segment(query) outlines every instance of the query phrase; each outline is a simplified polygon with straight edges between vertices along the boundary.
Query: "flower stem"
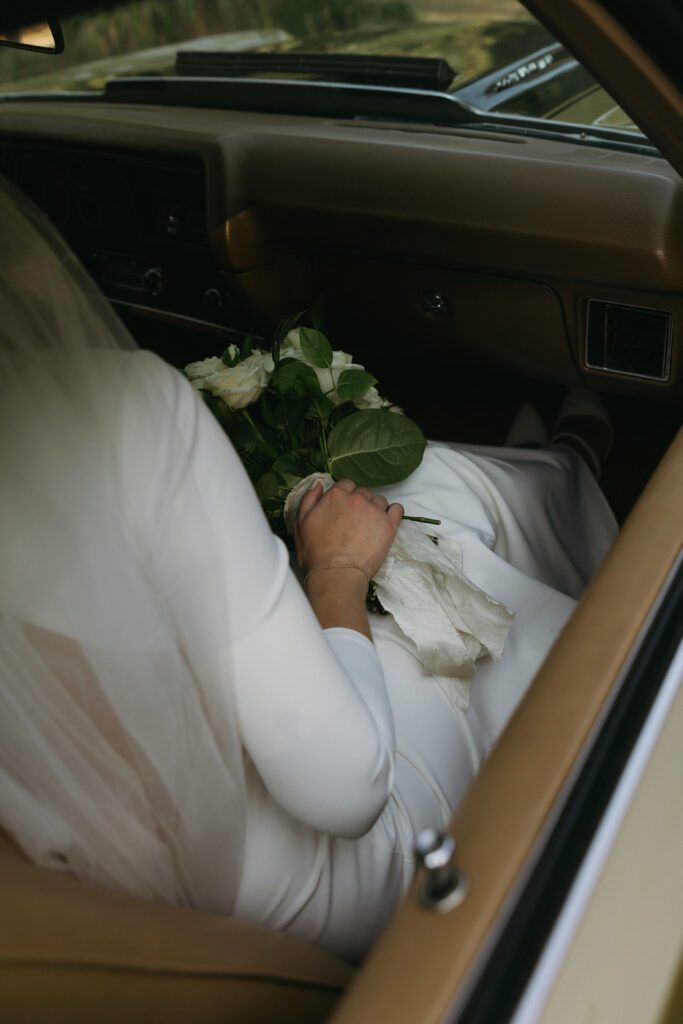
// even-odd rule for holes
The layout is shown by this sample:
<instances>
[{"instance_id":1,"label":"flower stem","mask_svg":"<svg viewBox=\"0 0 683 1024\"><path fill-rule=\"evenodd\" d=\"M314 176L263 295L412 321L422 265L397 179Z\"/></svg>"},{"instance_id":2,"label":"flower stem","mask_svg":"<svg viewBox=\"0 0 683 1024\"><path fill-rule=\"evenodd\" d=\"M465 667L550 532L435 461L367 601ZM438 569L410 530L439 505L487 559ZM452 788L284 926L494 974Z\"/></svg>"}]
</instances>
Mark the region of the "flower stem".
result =
<instances>
[{"instance_id":1,"label":"flower stem","mask_svg":"<svg viewBox=\"0 0 683 1024\"><path fill-rule=\"evenodd\" d=\"M286 404L283 397L280 395L280 402L284 425L292 448L296 447L295 439L287 418Z\"/></svg>"},{"instance_id":2,"label":"flower stem","mask_svg":"<svg viewBox=\"0 0 683 1024\"><path fill-rule=\"evenodd\" d=\"M250 414L245 408L241 410L243 416L250 425L252 426L260 440L264 441L266 440L258 427L253 420Z\"/></svg>"},{"instance_id":3,"label":"flower stem","mask_svg":"<svg viewBox=\"0 0 683 1024\"><path fill-rule=\"evenodd\" d=\"M433 518L405 515L404 513L403 519L405 520L422 523L434 525L441 525L442 520Z\"/></svg>"},{"instance_id":4,"label":"flower stem","mask_svg":"<svg viewBox=\"0 0 683 1024\"><path fill-rule=\"evenodd\" d=\"M327 470L329 473L329 455L327 446L327 442L324 425L323 426L322 420L319 421L320 437L321 451L324 456Z\"/></svg>"}]
</instances>

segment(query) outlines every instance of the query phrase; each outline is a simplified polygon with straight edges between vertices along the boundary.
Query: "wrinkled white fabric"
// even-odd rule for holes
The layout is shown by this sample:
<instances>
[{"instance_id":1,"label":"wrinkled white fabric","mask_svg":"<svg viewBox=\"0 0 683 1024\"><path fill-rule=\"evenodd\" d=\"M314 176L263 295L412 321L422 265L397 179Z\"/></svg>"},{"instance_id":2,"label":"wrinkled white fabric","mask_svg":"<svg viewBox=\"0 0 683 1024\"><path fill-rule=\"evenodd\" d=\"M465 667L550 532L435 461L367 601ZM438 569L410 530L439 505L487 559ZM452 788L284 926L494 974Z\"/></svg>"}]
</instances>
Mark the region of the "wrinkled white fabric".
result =
<instances>
[{"instance_id":1,"label":"wrinkled white fabric","mask_svg":"<svg viewBox=\"0 0 683 1024\"><path fill-rule=\"evenodd\" d=\"M436 537L434 542L416 523L404 522L400 527L387 559L375 577L376 591L383 608L391 614L400 630L412 643L425 673L455 678L457 685L454 689L465 710L469 701L469 682L475 671L475 662L488 655L495 661L500 659L514 613L470 582L462 573L462 551L459 543L446 537Z\"/></svg>"},{"instance_id":2,"label":"wrinkled white fabric","mask_svg":"<svg viewBox=\"0 0 683 1024\"><path fill-rule=\"evenodd\" d=\"M470 582L462 573L462 550L458 541L426 532L426 527L405 519L400 526L385 562L372 579L381 605L392 618L427 674L453 678L452 690L454 699L464 711L468 708L470 696L469 681L473 675L476 661L485 656L500 660L514 613ZM313 473L303 479L290 491L285 504L285 524L292 534L302 497L316 482L326 491L335 484L333 478L327 473Z\"/></svg>"},{"instance_id":3,"label":"wrinkled white fabric","mask_svg":"<svg viewBox=\"0 0 683 1024\"><path fill-rule=\"evenodd\" d=\"M325 494L334 484L334 479L329 473L316 472L308 475L292 487L287 496L284 506L284 520L288 535L293 536L301 502L306 492L318 482L321 486Z\"/></svg>"}]
</instances>

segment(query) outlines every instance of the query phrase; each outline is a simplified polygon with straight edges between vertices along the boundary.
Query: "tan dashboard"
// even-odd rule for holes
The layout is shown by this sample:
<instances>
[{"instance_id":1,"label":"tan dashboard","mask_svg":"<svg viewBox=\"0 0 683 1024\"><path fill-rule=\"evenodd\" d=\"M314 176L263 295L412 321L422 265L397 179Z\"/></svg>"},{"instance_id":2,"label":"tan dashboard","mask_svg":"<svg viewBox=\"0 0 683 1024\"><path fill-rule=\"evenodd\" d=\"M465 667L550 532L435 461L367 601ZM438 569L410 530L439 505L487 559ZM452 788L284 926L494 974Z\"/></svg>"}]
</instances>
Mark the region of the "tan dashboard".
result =
<instances>
[{"instance_id":1,"label":"tan dashboard","mask_svg":"<svg viewBox=\"0 0 683 1024\"><path fill-rule=\"evenodd\" d=\"M569 142L490 134L473 130L235 112L69 101L20 101L0 104L0 146L10 147L2 168L8 173L26 146L121 154L121 159L194 160L204 170L192 217L203 216L208 235L200 260L198 238L175 252L168 270L160 264L170 239L143 242L89 238L84 227L73 244L81 256L94 253L112 277L124 256L128 275L160 271L126 299L124 290L111 297L142 314L162 316L186 328L197 322L220 333L243 329L250 319L263 327L323 295L329 320L340 339L353 329L355 349L416 351L440 364L458 363L564 382L592 374L603 388L679 400L683 397L683 249L681 180L662 158ZM171 300L201 265L184 306ZM157 217L178 218L171 196ZM95 203L116 202L99 190Z\"/></svg>"}]
</instances>

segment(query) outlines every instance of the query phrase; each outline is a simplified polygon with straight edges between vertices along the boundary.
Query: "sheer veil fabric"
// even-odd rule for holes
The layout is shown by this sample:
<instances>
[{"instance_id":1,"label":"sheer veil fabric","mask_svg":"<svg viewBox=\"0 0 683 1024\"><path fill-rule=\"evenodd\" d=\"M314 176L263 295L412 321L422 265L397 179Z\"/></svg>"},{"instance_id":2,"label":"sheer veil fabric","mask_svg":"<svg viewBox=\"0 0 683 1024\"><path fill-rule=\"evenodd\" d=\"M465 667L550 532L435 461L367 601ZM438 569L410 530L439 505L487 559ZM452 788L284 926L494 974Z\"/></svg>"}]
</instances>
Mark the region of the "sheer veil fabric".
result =
<instances>
[{"instance_id":1,"label":"sheer veil fabric","mask_svg":"<svg viewBox=\"0 0 683 1024\"><path fill-rule=\"evenodd\" d=\"M204 629L185 629L170 595L161 590L141 532L152 524L164 533L164 508L141 510L145 487L132 488L115 439L120 428L165 432L163 472L172 493L175 477L187 470L188 443L179 429L173 438L174 408L158 415L162 396L155 394L149 421L139 412L155 387L154 374L138 375L134 342L50 223L10 185L0 180L0 475L2 490L0 565L0 823L38 864L67 869L84 878L144 897L222 913L231 912L241 875L245 808L244 764L236 725L230 644L217 652L215 637L228 636L227 623L207 620ZM186 557L206 559L215 539L198 490L186 489L186 514L203 543ZM206 655L212 666L200 679L195 668ZM207 563L207 587L221 588ZM205 607L226 609L218 594Z\"/></svg>"}]
</instances>

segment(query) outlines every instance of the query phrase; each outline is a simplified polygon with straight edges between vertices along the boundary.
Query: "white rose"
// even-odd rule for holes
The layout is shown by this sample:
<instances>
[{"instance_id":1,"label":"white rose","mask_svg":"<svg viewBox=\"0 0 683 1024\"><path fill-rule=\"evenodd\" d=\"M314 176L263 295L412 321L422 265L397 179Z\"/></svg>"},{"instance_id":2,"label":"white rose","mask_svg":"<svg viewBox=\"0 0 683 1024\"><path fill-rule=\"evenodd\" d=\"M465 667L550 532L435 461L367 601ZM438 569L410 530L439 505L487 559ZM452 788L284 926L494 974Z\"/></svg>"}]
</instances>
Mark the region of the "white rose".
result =
<instances>
[{"instance_id":1,"label":"white rose","mask_svg":"<svg viewBox=\"0 0 683 1024\"><path fill-rule=\"evenodd\" d=\"M351 362L351 357L342 352L333 352L333 360L332 367L328 368L313 367L319 381L322 392L334 405L341 404L342 400L337 393L336 389L338 385L341 374L347 370L364 370L362 365ZM346 357L345 361L334 359L338 356Z\"/></svg>"},{"instance_id":2,"label":"white rose","mask_svg":"<svg viewBox=\"0 0 683 1024\"><path fill-rule=\"evenodd\" d=\"M190 381L198 380L222 369L225 366L220 357L210 357L202 360L190 363L185 368L185 374Z\"/></svg>"},{"instance_id":3,"label":"white rose","mask_svg":"<svg viewBox=\"0 0 683 1024\"><path fill-rule=\"evenodd\" d=\"M272 361L266 353L258 352L232 367L226 367L205 377L205 387L234 410L244 408L257 400L267 385L269 379L268 360L272 368Z\"/></svg>"},{"instance_id":4,"label":"white rose","mask_svg":"<svg viewBox=\"0 0 683 1024\"><path fill-rule=\"evenodd\" d=\"M300 337L300 328L296 328L289 331L283 342L280 353L280 358L294 358L299 359L305 362L309 365L313 365L306 358L301 348ZM332 368L364 368L352 362L353 356L340 350L334 350L332 353ZM318 371L319 367L312 367Z\"/></svg>"},{"instance_id":5,"label":"white rose","mask_svg":"<svg viewBox=\"0 0 683 1024\"><path fill-rule=\"evenodd\" d=\"M342 400L337 395L336 390L341 373L345 370L364 370L363 366L352 361L353 357L348 353L335 349L332 354L332 362L330 367L318 367L313 365L305 358L300 346L300 328L289 331L280 352L280 359L293 358L304 362L312 368L316 374L322 391L334 404L340 404Z\"/></svg>"},{"instance_id":6,"label":"white rose","mask_svg":"<svg viewBox=\"0 0 683 1024\"><path fill-rule=\"evenodd\" d=\"M384 409L395 414L403 414L402 408L394 404L389 400L381 397L374 386L367 391L365 395L355 401L355 405L360 409Z\"/></svg>"},{"instance_id":7,"label":"white rose","mask_svg":"<svg viewBox=\"0 0 683 1024\"><path fill-rule=\"evenodd\" d=\"M382 399L374 386L371 386L363 396L355 400L354 404L360 409L377 409L384 408L389 404L386 400Z\"/></svg>"},{"instance_id":8,"label":"white rose","mask_svg":"<svg viewBox=\"0 0 683 1024\"><path fill-rule=\"evenodd\" d=\"M301 358L300 328L295 328L290 330L283 341L281 348L281 357L284 358L284 349L291 350L290 354L296 358L294 354L295 352L299 353L299 358Z\"/></svg>"},{"instance_id":9,"label":"white rose","mask_svg":"<svg viewBox=\"0 0 683 1024\"><path fill-rule=\"evenodd\" d=\"M274 363L270 352L264 351L260 349L255 349L252 355L248 358L253 360L256 366L259 362L268 374L272 373L274 367Z\"/></svg>"}]
</instances>

